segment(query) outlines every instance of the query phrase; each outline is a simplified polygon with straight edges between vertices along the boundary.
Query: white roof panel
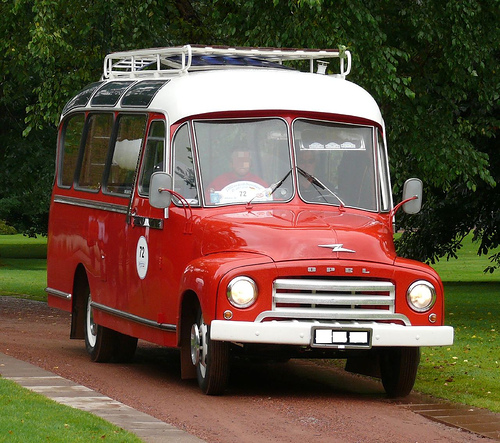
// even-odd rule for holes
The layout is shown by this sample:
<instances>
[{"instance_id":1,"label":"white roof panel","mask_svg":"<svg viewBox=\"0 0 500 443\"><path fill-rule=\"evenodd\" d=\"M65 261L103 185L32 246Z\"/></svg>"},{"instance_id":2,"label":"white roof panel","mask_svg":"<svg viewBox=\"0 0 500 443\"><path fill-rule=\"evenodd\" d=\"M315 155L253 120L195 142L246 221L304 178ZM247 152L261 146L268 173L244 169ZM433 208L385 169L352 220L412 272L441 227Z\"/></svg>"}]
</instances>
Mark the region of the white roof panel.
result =
<instances>
[{"instance_id":1,"label":"white roof panel","mask_svg":"<svg viewBox=\"0 0 500 443\"><path fill-rule=\"evenodd\" d=\"M211 113L239 111L281 110L315 112L346 115L366 119L384 125L378 105L368 92L359 86L346 80L332 76L299 72L298 70L262 69L235 69L189 72L173 77L157 94L151 104L151 108L165 110L171 123L196 115Z\"/></svg>"}]
</instances>

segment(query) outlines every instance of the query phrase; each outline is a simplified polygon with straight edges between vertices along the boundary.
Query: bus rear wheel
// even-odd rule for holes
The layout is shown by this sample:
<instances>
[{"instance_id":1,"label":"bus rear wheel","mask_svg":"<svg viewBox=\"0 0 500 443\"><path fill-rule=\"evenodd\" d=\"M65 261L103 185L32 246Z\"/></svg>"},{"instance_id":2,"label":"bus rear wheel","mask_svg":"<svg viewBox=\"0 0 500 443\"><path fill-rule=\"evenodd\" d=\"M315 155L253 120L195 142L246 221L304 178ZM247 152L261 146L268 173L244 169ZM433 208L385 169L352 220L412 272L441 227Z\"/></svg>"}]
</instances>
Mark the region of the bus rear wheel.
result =
<instances>
[{"instance_id":1,"label":"bus rear wheel","mask_svg":"<svg viewBox=\"0 0 500 443\"><path fill-rule=\"evenodd\" d=\"M94 362L109 362L113 356L113 331L95 323L93 317L93 310L91 305L92 299L90 291L88 293L86 306L85 329L85 342L87 351Z\"/></svg>"},{"instance_id":2,"label":"bus rear wheel","mask_svg":"<svg viewBox=\"0 0 500 443\"><path fill-rule=\"evenodd\" d=\"M203 316L200 309L197 317L197 321L192 325L190 339L191 359L193 364L196 368L198 384L202 391L207 395L219 395L223 393L227 385L229 374L229 342L213 341L210 338L210 328L204 321Z\"/></svg>"},{"instance_id":3,"label":"bus rear wheel","mask_svg":"<svg viewBox=\"0 0 500 443\"><path fill-rule=\"evenodd\" d=\"M394 398L407 396L411 391L414 385L420 360L420 348L416 347L400 347L396 348L387 348L382 351L380 355L380 366L382 383L388 396Z\"/></svg>"},{"instance_id":4,"label":"bus rear wheel","mask_svg":"<svg viewBox=\"0 0 500 443\"><path fill-rule=\"evenodd\" d=\"M87 351L94 362L107 362L114 360L115 362L124 363L130 362L133 358L137 347L138 339L118 332L102 326L95 323L93 317L92 300L90 292L88 292L86 307L85 328L85 342Z\"/></svg>"}]
</instances>

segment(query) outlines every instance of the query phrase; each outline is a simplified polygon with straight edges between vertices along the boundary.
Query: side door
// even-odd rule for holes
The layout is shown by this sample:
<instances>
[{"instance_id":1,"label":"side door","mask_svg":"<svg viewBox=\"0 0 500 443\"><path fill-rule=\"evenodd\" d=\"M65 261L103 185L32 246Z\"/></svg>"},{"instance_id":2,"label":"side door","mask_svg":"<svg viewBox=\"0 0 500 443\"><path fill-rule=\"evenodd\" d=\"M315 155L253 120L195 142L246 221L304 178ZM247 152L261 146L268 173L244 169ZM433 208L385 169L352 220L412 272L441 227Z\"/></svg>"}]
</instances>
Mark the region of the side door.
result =
<instances>
[{"instance_id":1,"label":"side door","mask_svg":"<svg viewBox=\"0 0 500 443\"><path fill-rule=\"evenodd\" d=\"M138 317L140 323L151 325L166 323L167 312L165 284L167 264L164 251L166 240L165 214L163 209L153 208L149 203L149 190L150 178L153 172L166 170L166 120L161 114L154 114L149 117L135 186L131 197L127 228L127 276L129 284L128 297L128 312Z\"/></svg>"},{"instance_id":2,"label":"side door","mask_svg":"<svg viewBox=\"0 0 500 443\"><path fill-rule=\"evenodd\" d=\"M192 259L196 237L189 228L192 221L192 211L186 211L181 202L174 196L172 206L164 210L152 207L149 202L150 179L153 172L160 171L173 171L175 193L182 195L186 202L195 207L199 207L198 189L192 152L189 125L186 123L176 130L173 136L172 150L170 149L166 121L162 115L157 114L150 116L135 187L131 202L127 232L128 256L128 281L134 290L128 291L130 313L137 317L136 321L149 326L147 336L142 333L141 337L170 346L175 346L176 335L158 337L158 331L175 332L178 319L179 305L179 285L186 266Z\"/></svg>"}]
</instances>

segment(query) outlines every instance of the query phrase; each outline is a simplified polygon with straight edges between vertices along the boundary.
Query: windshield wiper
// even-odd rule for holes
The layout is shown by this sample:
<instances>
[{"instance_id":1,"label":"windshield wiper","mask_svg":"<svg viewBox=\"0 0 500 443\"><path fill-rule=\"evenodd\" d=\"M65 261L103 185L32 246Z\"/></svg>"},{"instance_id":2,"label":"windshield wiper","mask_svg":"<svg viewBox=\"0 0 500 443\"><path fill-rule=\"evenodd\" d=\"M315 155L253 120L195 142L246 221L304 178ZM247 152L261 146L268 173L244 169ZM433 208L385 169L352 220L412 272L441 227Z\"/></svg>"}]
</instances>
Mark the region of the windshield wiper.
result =
<instances>
[{"instance_id":1,"label":"windshield wiper","mask_svg":"<svg viewBox=\"0 0 500 443\"><path fill-rule=\"evenodd\" d=\"M270 195L272 195L285 181L290 175L292 172L293 168L287 172L287 173L280 181L270 186Z\"/></svg>"},{"instance_id":2,"label":"windshield wiper","mask_svg":"<svg viewBox=\"0 0 500 443\"><path fill-rule=\"evenodd\" d=\"M281 180L273 184L268 188L269 192L268 196L271 196L285 181L290 175L293 169L292 167L287 173ZM256 194L249 202L248 200L247 206L251 205L251 204L256 197L257 199L257 195Z\"/></svg>"},{"instance_id":3,"label":"windshield wiper","mask_svg":"<svg viewBox=\"0 0 500 443\"><path fill-rule=\"evenodd\" d=\"M297 171L307 179L310 183L314 185L321 190L325 190L337 199L340 204L341 209L345 207L345 204L341 198L327 186L322 183L318 178L308 173L299 167L296 167ZM285 181L289 177L293 170L292 167L281 180L273 184L268 188L270 197ZM257 196L254 196L249 202L248 200L247 206L250 206L253 201ZM324 198L325 202L328 202L323 194L319 194Z\"/></svg>"},{"instance_id":4,"label":"windshield wiper","mask_svg":"<svg viewBox=\"0 0 500 443\"><path fill-rule=\"evenodd\" d=\"M340 197L327 186L322 183L318 178L308 173L299 167L297 165L297 171L307 179L310 183L314 185L318 188L322 190L326 190L328 192L336 198L340 204L341 208L345 207L345 204ZM325 197L320 193L321 196L327 201Z\"/></svg>"}]
</instances>

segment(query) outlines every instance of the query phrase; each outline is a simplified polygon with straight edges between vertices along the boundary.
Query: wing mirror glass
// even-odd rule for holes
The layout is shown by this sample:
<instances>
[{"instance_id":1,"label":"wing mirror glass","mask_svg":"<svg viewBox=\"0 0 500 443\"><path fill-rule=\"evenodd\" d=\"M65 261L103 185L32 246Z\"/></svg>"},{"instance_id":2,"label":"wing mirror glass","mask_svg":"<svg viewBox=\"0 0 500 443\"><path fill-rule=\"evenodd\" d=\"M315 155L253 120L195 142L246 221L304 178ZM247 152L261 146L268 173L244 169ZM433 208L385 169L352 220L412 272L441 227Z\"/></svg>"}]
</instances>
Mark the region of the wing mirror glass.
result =
<instances>
[{"instance_id":1,"label":"wing mirror glass","mask_svg":"<svg viewBox=\"0 0 500 443\"><path fill-rule=\"evenodd\" d=\"M170 205L172 196L170 192L172 188L173 179L171 175L167 173L163 172L154 172L151 176L149 191L149 201L151 205L156 208L168 208Z\"/></svg>"},{"instance_id":2,"label":"wing mirror glass","mask_svg":"<svg viewBox=\"0 0 500 443\"><path fill-rule=\"evenodd\" d=\"M417 178L409 178L405 183L403 189L403 211L408 214L417 214L421 210L423 191L423 185L421 180Z\"/></svg>"}]
</instances>

